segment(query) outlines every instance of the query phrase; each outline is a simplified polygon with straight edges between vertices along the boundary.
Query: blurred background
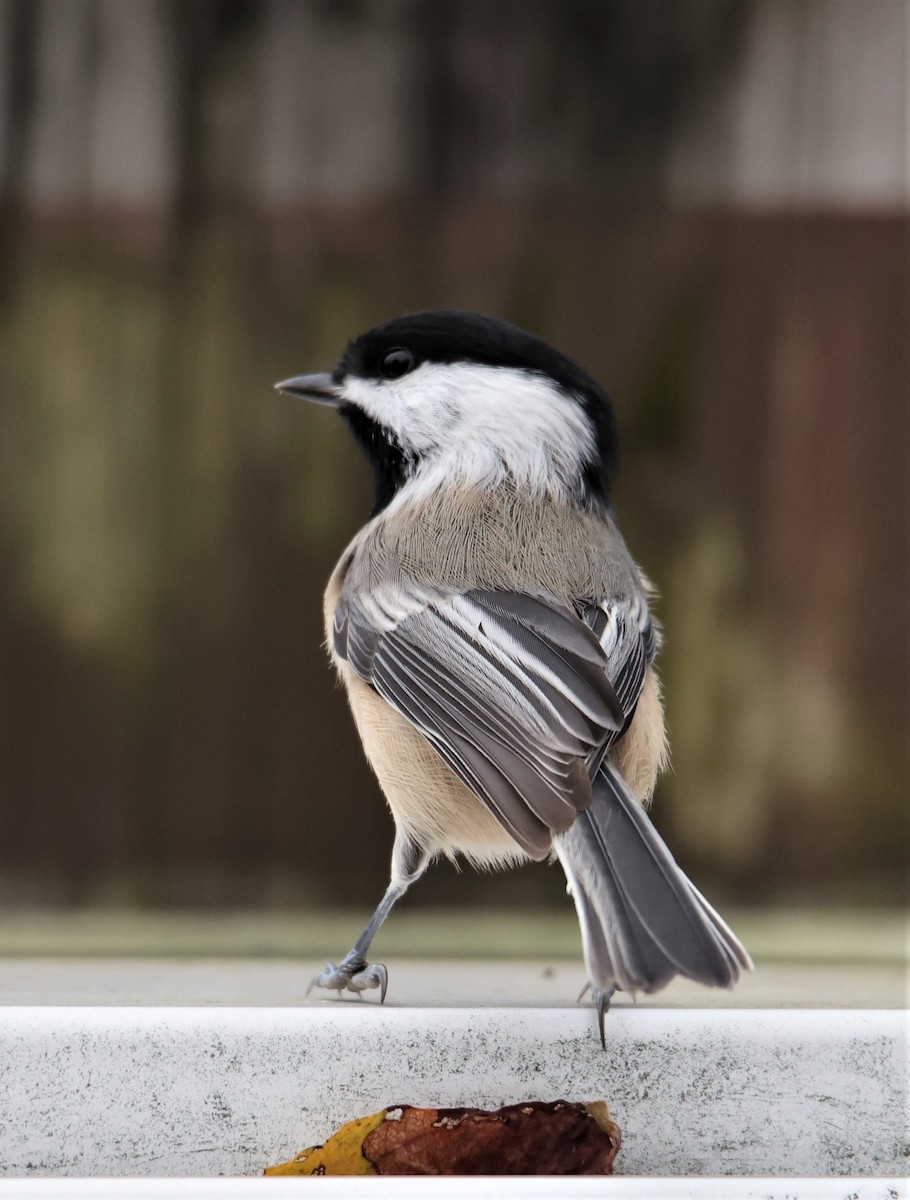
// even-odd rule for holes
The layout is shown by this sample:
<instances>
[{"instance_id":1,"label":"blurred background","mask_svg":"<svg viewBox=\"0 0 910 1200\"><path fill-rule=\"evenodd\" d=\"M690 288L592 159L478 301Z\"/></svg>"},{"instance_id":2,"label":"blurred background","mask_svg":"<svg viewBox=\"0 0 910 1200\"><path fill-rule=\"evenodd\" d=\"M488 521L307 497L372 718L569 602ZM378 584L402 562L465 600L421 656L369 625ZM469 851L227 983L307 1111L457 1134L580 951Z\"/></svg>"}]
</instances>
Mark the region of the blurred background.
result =
<instances>
[{"instance_id":1,"label":"blurred background","mask_svg":"<svg viewBox=\"0 0 910 1200\"><path fill-rule=\"evenodd\" d=\"M273 380L333 365L349 336L394 313L433 306L479 309L524 325L580 360L613 395L625 443L616 502L630 548L659 586L673 771L659 786L654 819L710 898L740 905L897 905L904 893L907 839L907 437L910 299L908 120L910 8L894 0L0 0L0 901L8 912L34 906L370 910L384 887L393 830L321 646L320 594L333 564L372 504L369 472L337 419L272 392ZM538 866L492 878L437 867L414 890L417 905L567 905L559 869Z\"/></svg>"}]
</instances>

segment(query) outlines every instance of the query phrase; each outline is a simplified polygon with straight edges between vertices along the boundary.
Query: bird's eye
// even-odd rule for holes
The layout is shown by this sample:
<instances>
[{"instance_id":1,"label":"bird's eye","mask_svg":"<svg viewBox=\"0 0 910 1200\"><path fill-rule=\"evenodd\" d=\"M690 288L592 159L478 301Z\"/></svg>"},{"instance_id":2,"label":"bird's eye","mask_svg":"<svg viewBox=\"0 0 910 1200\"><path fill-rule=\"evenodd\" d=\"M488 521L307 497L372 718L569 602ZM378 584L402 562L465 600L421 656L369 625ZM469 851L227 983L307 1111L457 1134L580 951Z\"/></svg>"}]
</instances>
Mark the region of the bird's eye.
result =
<instances>
[{"instance_id":1,"label":"bird's eye","mask_svg":"<svg viewBox=\"0 0 910 1200\"><path fill-rule=\"evenodd\" d=\"M380 362L380 372L383 378L390 380L398 379L413 369L415 365L414 355L409 350L402 348L395 348L385 353Z\"/></svg>"}]
</instances>

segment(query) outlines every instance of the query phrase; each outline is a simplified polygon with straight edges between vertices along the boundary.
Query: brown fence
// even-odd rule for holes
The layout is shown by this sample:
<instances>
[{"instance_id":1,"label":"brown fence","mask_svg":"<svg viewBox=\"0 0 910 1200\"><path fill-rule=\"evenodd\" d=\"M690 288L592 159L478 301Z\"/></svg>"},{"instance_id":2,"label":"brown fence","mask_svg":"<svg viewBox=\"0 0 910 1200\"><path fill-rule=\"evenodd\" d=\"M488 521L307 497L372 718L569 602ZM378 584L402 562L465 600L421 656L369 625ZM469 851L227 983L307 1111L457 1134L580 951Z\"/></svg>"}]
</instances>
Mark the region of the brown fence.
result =
<instances>
[{"instance_id":1,"label":"brown fence","mask_svg":"<svg viewBox=\"0 0 910 1200\"><path fill-rule=\"evenodd\" d=\"M390 829L320 648L319 594L334 558L369 506L367 470L330 416L273 394L273 379L329 364L347 334L401 307L459 302L527 322L583 360L613 391L626 439L618 508L631 545L661 588L675 770L661 789L657 812L685 858L746 895L809 889L894 889L899 863L904 670L901 598L905 404L904 223L899 219L541 214L463 207L415 233L404 205L339 223L301 214L302 240L257 239L240 230L205 228L162 256L94 231L31 231L19 242L0 340L0 795L0 886L6 896L247 897L275 894L360 900L380 886Z\"/></svg>"},{"instance_id":2,"label":"brown fence","mask_svg":"<svg viewBox=\"0 0 910 1200\"><path fill-rule=\"evenodd\" d=\"M892 144L905 149L906 78L885 68L908 36L897 5L876 0L550 3L395 0L197 0L6 0L0 21L0 900L368 901L382 885L391 830L320 646L320 591L335 558L370 506L368 472L332 417L273 394L273 380L331 364L349 335L397 311L434 306L486 309L532 328L584 362L614 396L625 438L618 508L631 547L660 587L674 770L659 789L656 817L697 877L739 897L895 898L900 886L905 778L908 221ZM543 868L495 884L500 898L546 898L560 886ZM464 898L491 885L442 873L423 885L431 896Z\"/></svg>"}]
</instances>

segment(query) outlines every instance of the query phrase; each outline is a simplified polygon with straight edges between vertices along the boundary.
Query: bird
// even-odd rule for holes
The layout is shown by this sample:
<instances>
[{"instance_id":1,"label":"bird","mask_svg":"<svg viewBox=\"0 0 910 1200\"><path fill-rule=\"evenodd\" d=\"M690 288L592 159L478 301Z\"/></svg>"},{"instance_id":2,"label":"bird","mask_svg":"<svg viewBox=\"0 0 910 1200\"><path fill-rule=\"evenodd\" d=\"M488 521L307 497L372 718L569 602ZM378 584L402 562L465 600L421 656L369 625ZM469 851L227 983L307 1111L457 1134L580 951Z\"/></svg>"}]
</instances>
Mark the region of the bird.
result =
<instances>
[{"instance_id":1,"label":"bird","mask_svg":"<svg viewBox=\"0 0 910 1200\"><path fill-rule=\"evenodd\" d=\"M344 551L324 591L324 618L329 654L342 682L367 757L396 823L389 885L362 934L343 960L328 963L308 988L387 994L388 969L367 959L374 937L396 902L435 858L463 859L479 868L511 867L530 860L559 860L577 911L587 975L603 1046L606 1014L615 991L654 993L680 975L709 986L730 987L753 965L745 947L678 866L645 810L669 755L656 661L662 640L652 586L634 561L618 528L612 493L619 443L614 409L604 389L575 361L536 336L492 315L444 310L398 315L353 338L332 372L296 376L274 385L278 391L336 409L366 454L374 473L375 503L370 517Z\"/></svg>"}]
</instances>

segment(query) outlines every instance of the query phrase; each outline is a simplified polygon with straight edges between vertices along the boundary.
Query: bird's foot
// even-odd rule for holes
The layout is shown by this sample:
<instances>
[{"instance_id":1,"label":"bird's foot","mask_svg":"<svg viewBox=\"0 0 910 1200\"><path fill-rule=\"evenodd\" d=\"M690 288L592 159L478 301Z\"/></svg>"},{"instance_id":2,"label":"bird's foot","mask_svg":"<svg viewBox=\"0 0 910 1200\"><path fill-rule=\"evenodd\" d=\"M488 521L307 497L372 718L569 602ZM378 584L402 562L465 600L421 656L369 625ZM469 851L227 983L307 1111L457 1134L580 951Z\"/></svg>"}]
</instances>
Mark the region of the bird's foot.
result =
<instances>
[{"instance_id":1,"label":"bird's foot","mask_svg":"<svg viewBox=\"0 0 910 1200\"><path fill-rule=\"evenodd\" d=\"M345 989L358 995L369 989L380 988L380 1003L384 1003L388 982L388 972L384 964L369 964L361 956L350 953L338 964L328 962L323 971L310 982L306 993L307 997L315 987L336 990L340 993Z\"/></svg>"},{"instance_id":2,"label":"bird's foot","mask_svg":"<svg viewBox=\"0 0 910 1200\"><path fill-rule=\"evenodd\" d=\"M605 1029L605 1020L612 998L617 990L615 986L608 989L602 989L587 983L583 988L578 997L579 1002L583 999L587 992L591 991L592 998L597 1014L600 1038L603 1049L606 1050Z\"/></svg>"}]
</instances>

